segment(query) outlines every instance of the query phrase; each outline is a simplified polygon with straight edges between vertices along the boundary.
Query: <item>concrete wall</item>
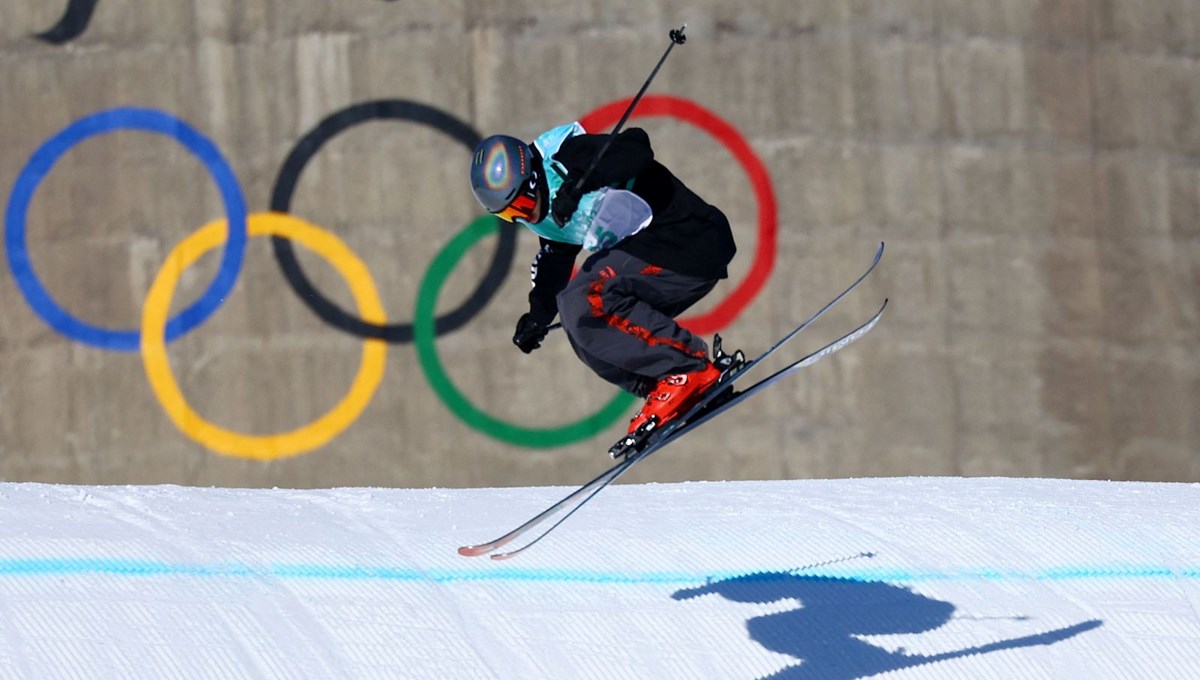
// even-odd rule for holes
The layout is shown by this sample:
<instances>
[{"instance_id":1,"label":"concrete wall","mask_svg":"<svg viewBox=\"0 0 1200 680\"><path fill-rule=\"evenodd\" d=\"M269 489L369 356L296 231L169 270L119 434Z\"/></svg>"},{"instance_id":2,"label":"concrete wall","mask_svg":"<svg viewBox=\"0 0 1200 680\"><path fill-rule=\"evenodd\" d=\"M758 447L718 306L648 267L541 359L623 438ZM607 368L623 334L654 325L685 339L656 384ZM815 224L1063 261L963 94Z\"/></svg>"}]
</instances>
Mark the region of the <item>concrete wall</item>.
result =
<instances>
[{"instance_id":1,"label":"concrete wall","mask_svg":"<svg viewBox=\"0 0 1200 680\"><path fill-rule=\"evenodd\" d=\"M665 47L667 29L687 20L690 41L673 53L650 91L655 103L635 122L650 131L660 158L731 218L742 249L731 276L697 312L733 344L753 353L823 304L864 267L878 241L888 242L884 262L870 283L794 344L796 356L856 324L890 296L890 312L872 335L630 473L635 480L926 475L999 475L1172 480L1200 480L1200 7L1189 0L898 0L894 2L392 2L71 0L69 5L18 0L0 6L0 188L8 205L7 269L0 276L0 478L8 480L261 486L566 484L597 470L632 409L578 363L561 336L527 358L509 344L513 323L524 309L532 235L496 236L476 208L465 181L470 138L502 131L527 138L633 94ZM296 220L266 217L291 181L289 212L317 229L293 250L319 295L357 317L356 294L374 322L412 325L420 297L467 322L429 342L362 340L349 322L320 318L295 294L267 237L250 237L240 268L225 266L219 246L192 265L167 254L225 215L230 194L242 194L252 232L298 228ZM137 349L137 331L168 311L174 316L195 302L215 312L161 351ZM104 121L122 128L145 116L179 120L215 145L219 158L179 127L86 135L78 120L120 107ZM52 164L28 165L43 144L68 128L80 138ZM222 270L237 279L227 296L205 293ZM123 352L102 347L120 328L136 341ZM304 167L285 162L297 148L316 152ZM438 371L474 405L448 397ZM224 157L237 182L213 178ZM747 171L730 150L745 141ZM760 290L745 284L769 272Z\"/></svg>"}]
</instances>

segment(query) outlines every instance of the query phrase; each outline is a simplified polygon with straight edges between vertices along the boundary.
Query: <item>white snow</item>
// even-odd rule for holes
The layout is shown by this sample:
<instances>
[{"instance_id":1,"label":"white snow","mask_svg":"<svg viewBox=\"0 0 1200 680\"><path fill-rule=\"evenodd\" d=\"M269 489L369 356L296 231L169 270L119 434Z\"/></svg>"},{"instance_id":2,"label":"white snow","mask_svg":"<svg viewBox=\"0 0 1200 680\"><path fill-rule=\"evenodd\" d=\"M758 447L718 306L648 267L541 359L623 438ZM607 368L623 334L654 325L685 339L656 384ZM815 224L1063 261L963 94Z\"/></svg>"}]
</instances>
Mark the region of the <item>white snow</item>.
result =
<instances>
[{"instance_id":1,"label":"white snow","mask_svg":"<svg viewBox=\"0 0 1200 680\"><path fill-rule=\"evenodd\" d=\"M608 490L540 545L507 563L458 556L456 547L495 538L565 493L561 488L446 490L345 489L312 491L0 484L0 678L604 678L956 678L1197 678L1200 669L1200 485L1031 480L915 479L619 485Z\"/></svg>"}]
</instances>

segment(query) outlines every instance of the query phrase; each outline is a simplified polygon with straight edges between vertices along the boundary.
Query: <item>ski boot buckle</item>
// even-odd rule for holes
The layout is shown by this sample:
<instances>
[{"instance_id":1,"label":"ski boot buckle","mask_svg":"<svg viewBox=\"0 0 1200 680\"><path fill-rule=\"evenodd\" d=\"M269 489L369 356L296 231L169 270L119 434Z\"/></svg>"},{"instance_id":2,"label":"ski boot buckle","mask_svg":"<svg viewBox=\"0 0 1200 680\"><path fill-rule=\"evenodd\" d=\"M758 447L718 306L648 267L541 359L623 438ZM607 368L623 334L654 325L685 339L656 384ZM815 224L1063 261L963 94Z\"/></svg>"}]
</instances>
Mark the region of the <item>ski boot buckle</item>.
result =
<instances>
[{"instance_id":1,"label":"ski boot buckle","mask_svg":"<svg viewBox=\"0 0 1200 680\"><path fill-rule=\"evenodd\" d=\"M658 416L652 416L635 431L623 437L609 449L610 458L617 459L642 450L645 446L652 434L658 430Z\"/></svg>"}]
</instances>

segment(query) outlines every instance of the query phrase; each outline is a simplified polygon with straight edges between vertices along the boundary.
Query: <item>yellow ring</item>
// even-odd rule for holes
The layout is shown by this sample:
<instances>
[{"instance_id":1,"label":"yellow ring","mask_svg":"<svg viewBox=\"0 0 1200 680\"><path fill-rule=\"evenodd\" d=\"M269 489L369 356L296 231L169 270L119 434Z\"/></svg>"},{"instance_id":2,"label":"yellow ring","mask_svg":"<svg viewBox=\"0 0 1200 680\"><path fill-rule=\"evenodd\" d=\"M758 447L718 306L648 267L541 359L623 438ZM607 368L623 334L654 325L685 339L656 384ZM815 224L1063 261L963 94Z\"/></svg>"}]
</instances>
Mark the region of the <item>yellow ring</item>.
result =
<instances>
[{"instance_id":1,"label":"yellow ring","mask_svg":"<svg viewBox=\"0 0 1200 680\"><path fill-rule=\"evenodd\" d=\"M172 373L166 352L165 327L175 288L182 273L204 254L224 244L227 232L224 219L210 223L188 237L171 252L150 289L142 309L141 346L144 367L154 393L170 418L183 433L199 443L220 454L260 460L271 460L305 453L328 443L358 418L371 400L382 379L386 357L386 342L367 338L364 342L361 364L350 390L332 410L308 425L289 432L263 436L251 436L225 429L208 422L192 409L184 397ZM297 242L326 259L347 282L363 320L378 324L386 323L386 316L375 285L365 264L339 239L331 233L288 214L262 211L248 216L248 236L280 236Z\"/></svg>"}]
</instances>

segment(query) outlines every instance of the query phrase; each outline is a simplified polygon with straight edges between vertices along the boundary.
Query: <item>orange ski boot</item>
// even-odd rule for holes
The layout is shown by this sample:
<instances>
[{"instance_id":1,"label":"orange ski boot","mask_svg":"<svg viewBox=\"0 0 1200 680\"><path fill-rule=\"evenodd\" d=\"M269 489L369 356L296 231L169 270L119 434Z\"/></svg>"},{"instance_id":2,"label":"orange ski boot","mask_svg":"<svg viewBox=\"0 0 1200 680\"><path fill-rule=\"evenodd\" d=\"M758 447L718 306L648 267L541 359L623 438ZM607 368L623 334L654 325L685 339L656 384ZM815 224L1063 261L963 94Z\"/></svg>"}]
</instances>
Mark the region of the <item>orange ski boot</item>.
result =
<instances>
[{"instance_id":1,"label":"orange ski boot","mask_svg":"<svg viewBox=\"0 0 1200 680\"><path fill-rule=\"evenodd\" d=\"M639 448L650 434L685 413L700 400L705 392L719 381L723 372L710 362L706 362L705 367L695 372L669 375L659 380L643 407L632 418L627 435L609 450L611 457L617 458Z\"/></svg>"}]
</instances>

